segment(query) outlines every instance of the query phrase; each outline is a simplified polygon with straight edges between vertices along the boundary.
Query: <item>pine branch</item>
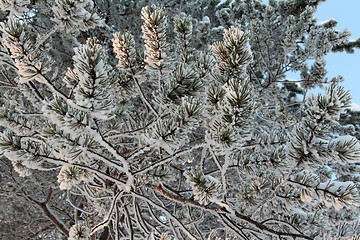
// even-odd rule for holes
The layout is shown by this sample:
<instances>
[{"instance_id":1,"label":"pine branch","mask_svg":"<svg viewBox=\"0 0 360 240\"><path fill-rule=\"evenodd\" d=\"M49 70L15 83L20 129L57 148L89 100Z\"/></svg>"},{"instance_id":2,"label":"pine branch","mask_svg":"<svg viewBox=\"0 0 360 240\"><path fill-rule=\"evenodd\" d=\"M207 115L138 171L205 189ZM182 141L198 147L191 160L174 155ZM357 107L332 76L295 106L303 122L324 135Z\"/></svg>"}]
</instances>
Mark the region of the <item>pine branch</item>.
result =
<instances>
[{"instance_id":1,"label":"pine branch","mask_svg":"<svg viewBox=\"0 0 360 240\"><path fill-rule=\"evenodd\" d=\"M163 190L162 186L156 185L146 184L145 186L157 192L158 192L165 197L171 200L173 200L180 203L184 205L189 205L204 209L214 213L222 213L227 215L231 213L225 208L224 207L220 208L214 207L210 205L202 205L195 201L173 195ZM286 236L295 238L310 239L308 240L314 239L310 237L302 234L292 233L283 232L274 230L266 226L260 222L253 220L249 217L241 214L235 211L235 215L237 219L243 220L247 222L257 228L270 234L273 234L280 237L282 236Z\"/></svg>"},{"instance_id":2,"label":"pine branch","mask_svg":"<svg viewBox=\"0 0 360 240\"><path fill-rule=\"evenodd\" d=\"M43 202L38 201L34 199L27 195L26 196L27 200L28 199L40 207L44 213L49 219L50 221L54 223L54 224L65 236L69 236L69 230L63 222L56 217L50 209L47 204L51 197L52 192L52 188L50 188L49 192L45 201Z\"/></svg>"},{"instance_id":3,"label":"pine branch","mask_svg":"<svg viewBox=\"0 0 360 240\"><path fill-rule=\"evenodd\" d=\"M147 99L145 96L143 91L136 77L134 75L133 78L135 81L137 87L140 94L141 98L145 104L155 115L155 116L159 117L159 114L158 113Z\"/></svg>"}]
</instances>

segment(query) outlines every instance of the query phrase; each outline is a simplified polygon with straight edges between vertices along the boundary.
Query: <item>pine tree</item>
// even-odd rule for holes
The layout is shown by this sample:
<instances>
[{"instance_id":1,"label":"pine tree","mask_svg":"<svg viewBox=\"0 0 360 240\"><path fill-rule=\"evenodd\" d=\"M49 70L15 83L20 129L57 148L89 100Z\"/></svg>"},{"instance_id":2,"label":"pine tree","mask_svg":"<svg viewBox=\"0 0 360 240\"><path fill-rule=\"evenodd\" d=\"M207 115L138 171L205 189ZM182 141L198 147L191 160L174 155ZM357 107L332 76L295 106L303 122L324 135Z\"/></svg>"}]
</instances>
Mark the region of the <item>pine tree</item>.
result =
<instances>
[{"instance_id":1,"label":"pine tree","mask_svg":"<svg viewBox=\"0 0 360 240\"><path fill-rule=\"evenodd\" d=\"M331 51L354 52L359 40L349 41L350 32L336 30L336 20L318 23L314 15L321 0L270 0L268 4L258 0L164 1L162 5L154 5L155 1L125 1L55 0L25 1L0 0L0 50L1 68L0 89L0 152L1 156L0 237L6 239L137 239L165 240L178 239L357 239L359 232L359 172L360 152L357 114L348 112L352 96L341 86L342 76L326 79L326 62L323 58ZM291 70L300 73L300 80L288 80L286 76ZM324 87L325 94L310 94L314 87Z\"/></svg>"}]
</instances>

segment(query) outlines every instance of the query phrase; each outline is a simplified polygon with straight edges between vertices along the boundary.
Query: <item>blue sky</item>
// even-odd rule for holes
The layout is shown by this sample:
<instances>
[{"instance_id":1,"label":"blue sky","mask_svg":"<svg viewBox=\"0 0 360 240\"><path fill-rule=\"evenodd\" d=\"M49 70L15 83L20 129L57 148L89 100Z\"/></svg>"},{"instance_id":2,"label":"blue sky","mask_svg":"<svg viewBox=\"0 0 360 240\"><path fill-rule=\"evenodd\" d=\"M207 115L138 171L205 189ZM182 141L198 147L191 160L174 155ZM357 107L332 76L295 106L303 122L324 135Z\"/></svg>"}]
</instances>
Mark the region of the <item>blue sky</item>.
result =
<instances>
[{"instance_id":1,"label":"blue sky","mask_svg":"<svg viewBox=\"0 0 360 240\"><path fill-rule=\"evenodd\" d=\"M317 21L323 21L332 18L336 19L338 22L336 29L342 30L346 28L352 33L351 39L355 39L360 37L360 0L328 0L319 6L316 15ZM356 49L354 54L338 53L331 53L325 58L327 62L328 77L331 78L338 75L342 75L345 79L343 86L348 90L350 90L353 97L353 102L360 104L360 49Z\"/></svg>"},{"instance_id":2,"label":"blue sky","mask_svg":"<svg viewBox=\"0 0 360 240\"><path fill-rule=\"evenodd\" d=\"M339 53L331 53L325 58L327 62L327 77L330 79L339 75L343 76L345 80L342 84L346 90L350 90L353 99L352 100L357 106L355 108L360 111L360 49L355 49L355 54ZM352 34L351 39L356 39L360 37L360 0L328 0L319 6L315 16L319 22L334 18L338 23L335 29L341 30L348 29ZM298 74L291 73L287 76L290 78L299 78ZM268 2L267 0L263 2Z\"/></svg>"}]
</instances>

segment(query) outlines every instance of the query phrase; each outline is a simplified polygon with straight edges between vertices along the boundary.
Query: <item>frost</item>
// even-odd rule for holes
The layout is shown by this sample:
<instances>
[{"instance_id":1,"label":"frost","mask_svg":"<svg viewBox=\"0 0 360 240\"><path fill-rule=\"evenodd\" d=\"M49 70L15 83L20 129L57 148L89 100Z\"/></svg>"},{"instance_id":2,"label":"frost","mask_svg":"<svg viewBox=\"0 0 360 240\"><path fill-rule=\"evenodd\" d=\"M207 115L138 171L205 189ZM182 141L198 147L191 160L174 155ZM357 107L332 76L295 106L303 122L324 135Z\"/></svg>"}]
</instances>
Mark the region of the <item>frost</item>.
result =
<instances>
[{"instance_id":1,"label":"frost","mask_svg":"<svg viewBox=\"0 0 360 240\"><path fill-rule=\"evenodd\" d=\"M166 36L167 18L163 8L153 6L151 10L147 7L142 8L141 13L141 17L144 21L142 28L143 36L142 36L145 42L145 46L146 50L145 52L146 56L145 61L150 68L158 70L162 69L166 58L167 58L165 50L166 50L168 45L166 41Z\"/></svg>"},{"instance_id":2,"label":"frost","mask_svg":"<svg viewBox=\"0 0 360 240\"><path fill-rule=\"evenodd\" d=\"M348 182L333 181L329 180L318 185L317 188L321 190L332 194L334 198L330 198L325 195L324 196L320 198L325 204L325 205L329 207L332 206L336 209L336 211L340 210L343 206L357 204L356 202L359 196L358 195L358 191L356 187L353 182L347 181Z\"/></svg>"},{"instance_id":3,"label":"frost","mask_svg":"<svg viewBox=\"0 0 360 240\"><path fill-rule=\"evenodd\" d=\"M90 236L90 229L84 224L86 223L77 223L71 227L69 232L69 236L68 240L88 240L88 239Z\"/></svg>"},{"instance_id":4,"label":"frost","mask_svg":"<svg viewBox=\"0 0 360 240\"><path fill-rule=\"evenodd\" d=\"M28 9L26 6L26 5L30 4L30 0L0 0L0 9L3 11L10 11L10 15L21 15L25 12L29 10Z\"/></svg>"},{"instance_id":5,"label":"frost","mask_svg":"<svg viewBox=\"0 0 360 240\"><path fill-rule=\"evenodd\" d=\"M79 183L84 180L88 180L90 176L89 173L83 170L76 167L70 166L66 166L66 165L61 168L61 169L58 175L58 179L57 180L60 184L59 188L63 190L67 189L71 189L71 187Z\"/></svg>"},{"instance_id":6,"label":"frost","mask_svg":"<svg viewBox=\"0 0 360 240\"><path fill-rule=\"evenodd\" d=\"M334 204L333 205L336 211L338 211L343 207L338 198L336 196L334 199Z\"/></svg>"},{"instance_id":7,"label":"frost","mask_svg":"<svg viewBox=\"0 0 360 240\"><path fill-rule=\"evenodd\" d=\"M54 17L52 20L59 25L59 27L67 31L68 32L72 32L78 30L86 30L94 28L97 26L103 26L104 24L102 20L97 13L93 12L94 10L94 5L93 1L87 0L80 0L82 1L74 0L55 0L56 5L54 5L52 9L54 13Z\"/></svg>"},{"instance_id":8,"label":"frost","mask_svg":"<svg viewBox=\"0 0 360 240\"><path fill-rule=\"evenodd\" d=\"M318 22L317 23L318 26L327 25L332 24L336 24L337 22L334 18L330 18L330 19Z\"/></svg>"},{"instance_id":9,"label":"frost","mask_svg":"<svg viewBox=\"0 0 360 240\"><path fill-rule=\"evenodd\" d=\"M156 240L155 237L155 236L154 232L151 232L148 238L148 240Z\"/></svg>"},{"instance_id":10,"label":"frost","mask_svg":"<svg viewBox=\"0 0 360 240\"><path fill-rule=\"evenodd\" d=\"M360 112L360 105L354 102L353 103L352 101L351 106L349 109L352 111L356 112Z\"/></svg>"},{"instance_id":11,"label":"frost","mask_svg":"<svg viewBox=\"0 0 360 240\"><path fill-rule=\"evenodd\" d=\"M342 136L351 132L343 123L345 114L352 114L344 121L354 125L353 132L358 135L356 113L343 111L350 106L350 94L340 86L341 78L327 79L325 56L332 50L358 43L348 39L349 33L336 30L334 20L317 23L314 13L319 0L300 1L274 0L265 3L261 0L197 1L170 1L162 7L149 5L152 1L121 1L64 0L15 2L26 9L21 16L15 6L7 7L5 1L15 5L14 1L0 0L4 19L1 23L0 62L0 120L2 136L0 142L1 168L1 203L6 202L0 216L1 221L14 225L18 215L35 227L33 238L54 237L69 233L71 240L110 237L117 239L229 239L310 238L327 233L332 237L346 237L356 231L349 228L359 219L359 172L360 146L356 137ZM36 221L45 207L62 211L46 212L50 220L58 219L57 228L48 229L48 222ZM326 94L309 95L314 86L326 86ZM38 211L29 211L25 203L30 201L42 206ZM287 72L301 73L297 79L287 79ZM30 228L5 229L28 233ZM17 206L8 203L8 199L17 199ZM75 224L70 231L66 227Z\"/></svg>"},{"instance_id":12,"label":"frost","mask_svg":"<svg viewBox=\"0 0 360 240\"><path fill-rule=\"evenodd\" d=\"M312 198L309 191L308 190L303 188L302 190L301 188L301 193L300 197L301 201L305 202L306 203L310 203L312 199Z\"/></svg>"},{"instance_id":13,"label":"frost","mask_svg":"<svg viewBox=\"0 0 360 240\"><path fill-rule=\"evenodd\" d=\"M356 161L360 159L360 144L358 140L354 137L349 135L344 135L346 136L341 136L334 139L329 143L329 149L331 149L336 155L338 161L345 162L351 162Z\"/></svg>"},{"instance_id":14,"label":"frost","mask_svg":"<svg viewBox=\"0 0 360 240\"><path fill-rule=\"evenodd\" d=\"M199 172L195 170L191 171L186 172L186 181L192 188L193 195L195 200L199 201L200 204L206 204L210 201L211 202L218 202L218 194L219 196L218 189L219 189L221 185L219 180L209 175L204 176Z\"/></svg>"},{"instance_id":15,"label":"frost","mask_svg":"<svg viewBox=\"0 0 360 240\"><path fill-rule=\"evenodd\" d=\"M113 109L112 102L111 91L108 78L111 68L107 63L107 58L105 53L106 49L99 44L96 39L88 39L87 43L75 49L75 55L73 58L75 62L73 72L76 76L78 80L78 84L74 90L74 96L77 104L92 111L92 116L99 119L104 119L109 117ZM91 68L91 72L87 70Z\"/></svg>"},{"instance_id":16,"label":"frost","mask_svg":"<svg viewBox=\"0 0 360 240\"><path fill-rule=\"evenodd\" d=\"M249 42L248 41L248 35L239 28L232 27L229 29L224 29L224 39L220 42L216 42L212 45L212 49L214 54L218 61L218 67L220 71L224 73L224 72L228 71L228 74L235 73L240 74L252 60L252 54Z\"/></svg>"},{"instance_id":17,"label":"frost","mask_svg":"<svg viewBox=\"0 0 360 240\"><path fill-rule=\"evenodd\" d=\"M333 181L329 180L329 181L321 183L318 186L318 188L323 189L327 189L332 192L339 191L343 191L349 187L349 186L353 185L353 183L349 181L345 182Z\"/></svg>"},{"instance_id":18,"label":"frost","mask_svg":"<svg viewBox=\"0 0 360 240\"><path fill-rule=\"evenodd\" d=\"M21 177L25 177L31 175L31 173L30 169L26 167L23 161L19 160L14 160L16 161L12 161L13 167L14 165L14 169Z\"/></svg>"},{"instance_id":19,"label":"frost","mask_svg":"<svg viewBox=\"0 0 360 240\"><path fill-rule=\"evenodd\" d=\"M118 65L119 69L128 71L133 69L132 68L134 67L136 60L136 58L135 41L133 37L130 33L127 32L123 34L117 33L114 34L113 45L114 51L119 61Z\"/></svg>"}]
</instances>

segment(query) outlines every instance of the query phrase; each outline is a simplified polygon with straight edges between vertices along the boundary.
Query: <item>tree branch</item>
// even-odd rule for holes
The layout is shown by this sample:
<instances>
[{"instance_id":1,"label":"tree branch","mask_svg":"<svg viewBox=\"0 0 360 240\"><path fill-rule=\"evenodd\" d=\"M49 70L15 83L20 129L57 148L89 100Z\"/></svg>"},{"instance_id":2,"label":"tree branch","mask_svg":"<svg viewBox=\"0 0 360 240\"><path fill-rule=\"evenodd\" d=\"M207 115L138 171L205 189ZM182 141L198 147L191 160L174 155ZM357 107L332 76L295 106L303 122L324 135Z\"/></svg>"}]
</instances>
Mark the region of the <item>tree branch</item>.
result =
<instances>
[{"instance_id":1,"label":"tree branch","mask_svg":"<svg viewBox=\"0 0 360 240\"><path fill-rule=\"evenodd\" d=\"M208 210L215 213L221 213L230 215L231 213L224 207L216 207L209 205L202 205L199 203L191 199L188 199L181 197L173 195L165 191L160 185L155 186L157 185L146 184L145 186L155 191L160 193L163 196L171 200L173 200L183 204L184 205L190 205L204 209ZM235 211L234 210L235 216L237 218L245 221L263 231L279 236L286 236L296 238L301 238L311 240L312 238L308 236L302 234L292 233L283 232L274 230L266 226L260 222L258 222L245 215L243 215Z\"/></svg>"}]
</instances>

